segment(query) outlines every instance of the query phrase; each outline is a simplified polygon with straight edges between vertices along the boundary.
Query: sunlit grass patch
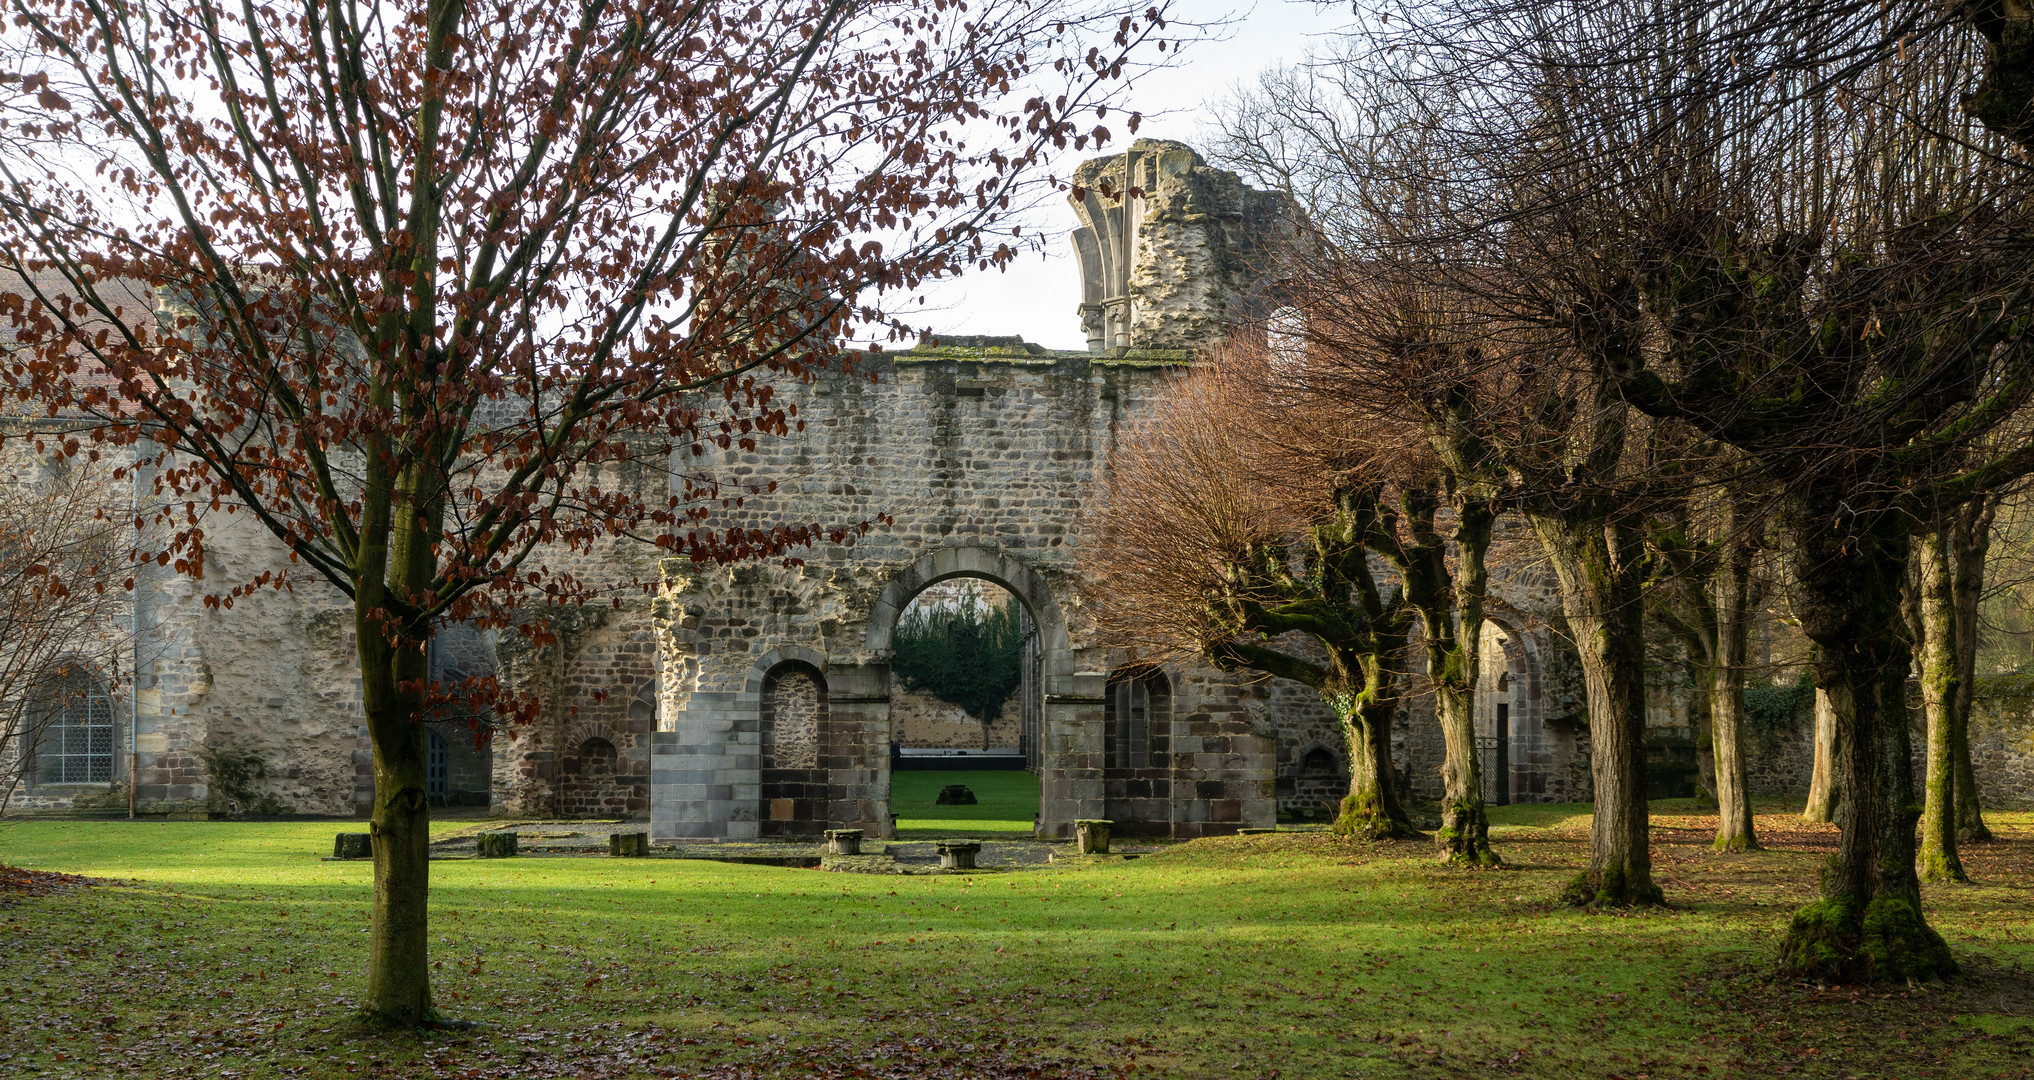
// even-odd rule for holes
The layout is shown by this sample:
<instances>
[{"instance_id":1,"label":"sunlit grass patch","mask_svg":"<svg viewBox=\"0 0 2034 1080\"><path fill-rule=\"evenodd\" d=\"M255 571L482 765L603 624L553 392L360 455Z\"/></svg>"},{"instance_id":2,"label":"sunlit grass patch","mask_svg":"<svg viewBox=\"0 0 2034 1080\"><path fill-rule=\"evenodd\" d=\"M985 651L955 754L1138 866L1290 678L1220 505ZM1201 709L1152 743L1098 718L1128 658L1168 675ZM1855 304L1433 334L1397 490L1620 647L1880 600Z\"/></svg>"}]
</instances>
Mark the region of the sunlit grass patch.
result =
<instances>
[{"instance_id":1,"label":"sunlit grass patch","mask_svg":"<svg viewBox=\"0 0 2034 1080\"><path fill-rule=\"evenodd\" d=\"M1182 843L1138 860L968 877L871 876L666 859L542 858L434 863L431 944L439 1006L484 1027L461 1035L361 1036L344 1022L361 983L372 868L319 860L346 823L0 822L0 861L124 882L0 905L0 1076L487 1076L804 1076L808 1059L910 1078L992 1055L1014 1075L1067 1076L1067 1066L1170 1076L1609 1077L2016 1077L2029 1062L2028 991L2034 814L1993 814L2002 841L1966 853L1977 883L1928 889L1929 913L1972 973L1948 989L1826 990L1773 981L1770 959L1791 911L1809 898L1834 829L1799 823L1797 806L1759 815L1769 851L1721 856L1707 850L1715 816L1656 805L1654 862L1672 907L1631 913L1575 911L1554 899L1586 855L1586 807L1499 808L1507 870L1467 871L1439 865L1430 840L1359 844L1314 831ZM956 774L990 804L985 773Z\"/></svg>"},{"instance_id":2,"label":"sunlit grass patch","mask_svg":"<svg viewBox=\"0 0 2034 1080\"><path fill-rule=\"evenodd\" d=\"M891 781L891 806L902 832L927 836L955 833L1032 833L1039 802L1039 778L1031 772L996 770L915 771L893 771ZM938 805L935 801L942 787L953 784L965 784L979 799L976 805Z\"/></svg>"}]
</instances>

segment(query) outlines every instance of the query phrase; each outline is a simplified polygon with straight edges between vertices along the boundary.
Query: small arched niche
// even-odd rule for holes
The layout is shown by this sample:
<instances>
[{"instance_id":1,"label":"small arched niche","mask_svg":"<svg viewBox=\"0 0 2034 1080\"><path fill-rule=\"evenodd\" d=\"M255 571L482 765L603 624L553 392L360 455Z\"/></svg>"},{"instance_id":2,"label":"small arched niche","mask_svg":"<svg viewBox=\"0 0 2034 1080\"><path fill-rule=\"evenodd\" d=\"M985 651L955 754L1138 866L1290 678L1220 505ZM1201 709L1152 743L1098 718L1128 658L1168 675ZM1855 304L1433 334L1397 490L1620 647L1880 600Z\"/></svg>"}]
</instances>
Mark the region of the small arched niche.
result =
<instances>
[{"instance_id":1,"label":"small arched niche","mask_svg":"<svg viewBox=\"0 0 2034 1080\"><path fill-rule=\"evenodd\" d=\"M765 836L816 836L827 827L827 775L826 765L827 691L825 675L809 662L787 659L773 666L764 676L759 703L759 832Z\"/></svg>"}]
</instances>

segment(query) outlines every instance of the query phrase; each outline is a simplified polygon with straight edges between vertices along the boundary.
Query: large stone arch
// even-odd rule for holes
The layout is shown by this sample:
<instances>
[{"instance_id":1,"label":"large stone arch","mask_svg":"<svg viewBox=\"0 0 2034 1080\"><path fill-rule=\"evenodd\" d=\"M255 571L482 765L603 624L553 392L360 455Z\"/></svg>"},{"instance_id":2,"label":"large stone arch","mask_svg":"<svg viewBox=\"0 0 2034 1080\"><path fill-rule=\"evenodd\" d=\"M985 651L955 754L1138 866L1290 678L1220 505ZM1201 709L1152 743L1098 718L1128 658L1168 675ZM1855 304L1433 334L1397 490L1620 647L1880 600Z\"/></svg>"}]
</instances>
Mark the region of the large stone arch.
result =
<instances>
[{"instance_id":1,"label":"large stone arch","mask_svg":"<svg viewBox=\"0 0 2034 1080\"><path fill-rule=\"evenodd\" d=\"M1201 345L1244 309L1258 286L1245 261L1230 257L1256 228L1282 228L1279 200L1217 176L1184 145L1141 141L1093 168L1135 171L1141 195L1128 215L1091 220L1076 242L1088 280L1083 317L1114 320L1106 337L1081 350L1051 350L1014 337L947 337L863 358L852 372L826 372L774 388L801 421L796 437L761 436L685 458L683 476L768 487L714 508L710 528L768 533L789 525L836 525L786 562L715 567L668 559L652 614L659 672L659 729L653 738L653 836L661 841L757 838L761 751L756 724L765 673L795 646L824 674L828 695L827 824L890 834L891 639L897 619L916 592L941 579L973 575L1017 594L1038 634L1035 665L1027 665L1026 761L1041 774L1041 833L1070 836L1074 820L1159 799L1135 786L1149 777L1106 778L1102 733L1106 675L1117 658L1084 649L1071 585L1078 581L1083 509L1099 489L1121 434L1150 412ZM1182 683L1168 781L1164 827L1171 836L1200 836L1272 823L1276 734L1256 692L1217 673L1195 672ZM1139 272L1158 283L1133 297L1116 287ZM1123 261L1090 265L1107 244Z\"/></svg>"},{"instance_id":2,"label":"large stone arch","mask_svg":"<svg viewBox=\"0 0 2034 1080\"><path fill-rule=\"evenodd\" d=\"M856 712L857 726L871 738L864 744L868 775L857 777L867 789L880 789L882 805L868 810L887 831L888 815L891 670L889 664L892 636L899 619L913 598L930 585L954 578L973 578L997 585L1017 597L1036 626L1038 635L1041 706L1038 758L1041 782L1038 833L1046 837L1071 837L1076 819L1103 816L1106 809L1102 757L1105 672L1087 670L1072 645L1064 611L1045 574L1009 552L984 546L955 545L927 553L893 573L868 611L862 643L873 661L865 675L873 692L844 703Z\"/></svg>"}]
</instances>

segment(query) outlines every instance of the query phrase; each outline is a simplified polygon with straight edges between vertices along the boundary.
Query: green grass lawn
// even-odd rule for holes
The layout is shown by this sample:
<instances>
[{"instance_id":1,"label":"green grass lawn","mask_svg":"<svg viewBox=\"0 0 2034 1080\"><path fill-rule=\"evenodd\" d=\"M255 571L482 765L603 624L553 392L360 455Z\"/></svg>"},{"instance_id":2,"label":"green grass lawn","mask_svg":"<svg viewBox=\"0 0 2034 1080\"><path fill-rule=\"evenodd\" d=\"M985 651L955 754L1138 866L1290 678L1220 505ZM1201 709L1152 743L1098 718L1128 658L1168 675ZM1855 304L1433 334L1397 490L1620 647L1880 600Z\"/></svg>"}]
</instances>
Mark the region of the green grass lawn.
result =
<instances>
[{"instance_id":1,"label":"green grass lawn","mask_svg":"<svg viewBox=\"0 0 2034 1080\"><path fill-rule=\"evenodd\" d=\"M1039 802L1039 778L1030 772L993 770L963 771L894 771L891 776L892 808L898 816L898 829L907 839L915 836L1032 833ZM941 788L950 784L964 784L978 797L977 805L941 806L934 801Z\"/></svg>"},{"instance_id":2,"label":"green grass lawn","mask_svg":"<svg viewBox=\"0 0 2034 1080\"><path fill-rule=\"evenodd\" d=\"M1705 847L1715 819L1680 811L1656 816L1656 866L1673 908L1597 914L1553 902L1586 853L1587 808L1520 807L1499 812L1507 870L1470 872L1436 866L1427 843L1353 844L1317 831L1198 841L1139 859L961 876L881 876L657 859L541 858L433 863L433 954L438 1002L448 1014L481 1022L475 1032L366 1035L347 1019L361 986L371 867L318 861L343 823L0 822L0 864L90 874L110 883L41 897L0 894L0 1076L9 1077L827 1077L1196 1077L1986 1078L2029 1074L2034 814L1993 814L2003 840L1971 855L1977 885L1929 888L1929 914L1971 972L1947 988L1820 989L1772 980L1768 966L1791 911L1807 899L1835 834L1776 812L1759 819L1773 851L1721 857Z\"/></svg>"}]
</instances>

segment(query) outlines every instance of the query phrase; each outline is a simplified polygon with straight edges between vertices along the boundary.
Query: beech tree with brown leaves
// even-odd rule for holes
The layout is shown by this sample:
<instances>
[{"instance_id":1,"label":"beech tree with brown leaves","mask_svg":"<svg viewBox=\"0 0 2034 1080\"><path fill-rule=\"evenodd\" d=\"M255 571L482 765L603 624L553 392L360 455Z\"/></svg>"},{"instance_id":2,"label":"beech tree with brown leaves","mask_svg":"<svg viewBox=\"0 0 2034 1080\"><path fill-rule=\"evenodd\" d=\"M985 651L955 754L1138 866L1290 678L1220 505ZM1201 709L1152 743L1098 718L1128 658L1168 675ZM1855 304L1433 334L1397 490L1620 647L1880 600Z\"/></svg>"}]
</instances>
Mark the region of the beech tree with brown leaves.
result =
<instances>
[{"instance_id":1,"label":"beech tree with brown leaves","mask_svg":"<svg viewBox=\"0 0 2034 1080\"><path fill-rule=\"evenodd\" d=\"M1132 662L1206 664L1221 670L1290 679L1314 690L1339 721L1350 763L1350 787L1333 828L1339 833L1370 837L1415 836L1392 780L1390 725L1406 691L1405 651L1416 613L1373 557L1385 536L1398 530L1388 467L1395 439L1354 428L1277 393L1264 348L1233 344L1177 380L1115 452L1105 493L1085 511L1080 566L1101 641L1126 650Z\"/></svg>"},{"instance_id":2,"label":"beech tree with brown leaves","mask_svg":"<svg viewBox=\"0 0 2034 1080\"><path fill-rule=\"evenodd\" d=\"M74 454L140 445L164 506L162 560L201 577L208 514L248 514L288 552L288 567L209 587L213 603L314 578L352 602L373 764L375 897L363 1012L376 1025L435 1023L426 956L425 709L447 689L429 686L425 644L448 619L506 628L517 604L601 601L611 584L578 577L548 560L629 536L699 562L786 556L821 536L848 543L868 522L785 522L767 530L714 530L711 508L742 493L682 467L705 448L794 435L800 422L771 384L854 366L850 327L904 332L898 307L921 283L1014 256L1012 218L1050 149L1104 142L1112 86L1164 32L1163 7L1016 0L492 3L454 0L224 4L209 0L10 0L9 37L23 55L10 80L8 155L0 166L0 258L29 279L54 271L71 298L20 287L0 296L19 343L0 377L7 397L91 423L63 448ZM118 302L108 283L140 283L163 299L155 316ZM618 476L639 463L672 482L634 489Z\"/></svg>"}]
</instances>

